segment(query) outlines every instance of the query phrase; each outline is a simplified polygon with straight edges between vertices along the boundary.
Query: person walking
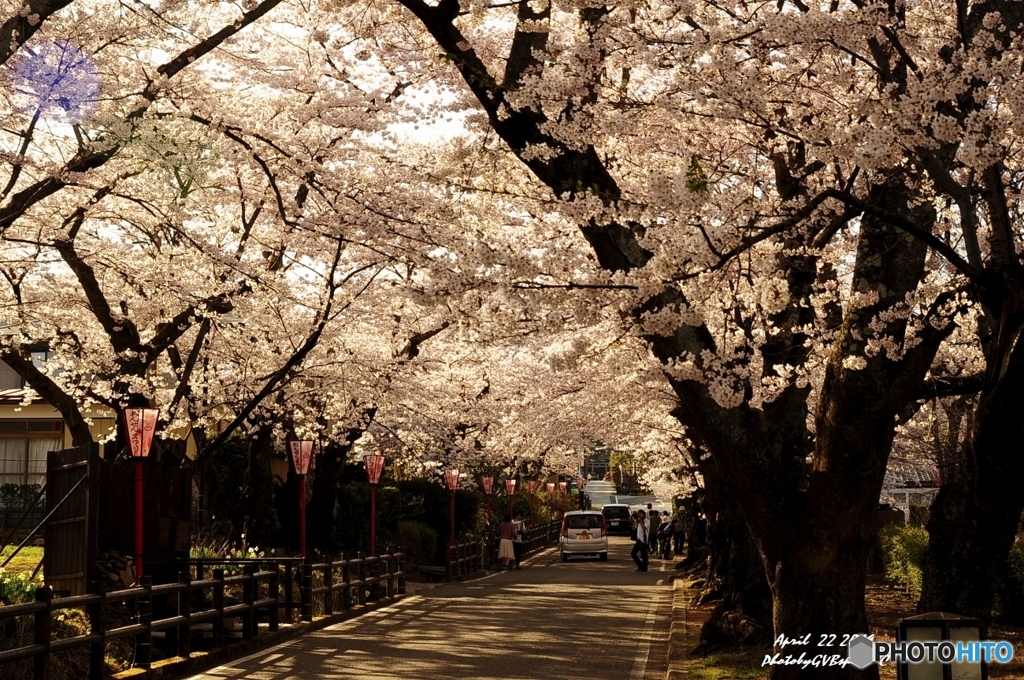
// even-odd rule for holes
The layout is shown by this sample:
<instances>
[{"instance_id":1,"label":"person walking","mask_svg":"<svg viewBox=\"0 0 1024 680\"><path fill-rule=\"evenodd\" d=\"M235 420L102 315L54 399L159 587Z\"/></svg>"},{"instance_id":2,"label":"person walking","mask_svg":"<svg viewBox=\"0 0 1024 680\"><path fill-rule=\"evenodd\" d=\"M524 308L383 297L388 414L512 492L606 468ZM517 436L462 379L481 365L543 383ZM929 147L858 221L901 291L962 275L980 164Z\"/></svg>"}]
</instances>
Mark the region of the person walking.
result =
<instances>
[{"instance_id":1,"label":"person walking","mask_svg":"<svg viewBox=\"0 0 1024 680\"><path fill-rule=\"evenodd\" d=\"M672 554L674 526L668 515L665 515L659 529L659 546L662 559L667 560L671 558Z\"/></svg>"},{"instance_id":2,"label":"person walking","mask_svg":"<svg viewBox=\"0 0 1024 680\"><path fill-rule=\"evenodd\" d=\"M502 569L507 571L510 567L510 562L515 559L515 553L513 543L516 533L515 525L510 514L505 514L505 521L499 525L500 538L498 558L502 563Z\"/></svg>"},{"instance_id":3,"label":"person walking","mask_svg":"<svg viewBox=\"0 0 1024 680\"><path fill-rule=\"evenodd\" d=\"M520 563L524 548L524 538L526 530L526 526L523 514L520 510L515 513L514 524L516 528L516 533L513 542L515 569L520 570L521 568Z\"/></svg>"},{"instance_id":4,"label":"person walking","mask_svg":"<svg viewBox=\"0 0 1024 680\"><path fill-rule=\"evenodd\" d=\"M659 511L655 510L648 510L649 519L649 527L647 545L648 543L648 553L658 554L658 542L658 531L660 528L661 521L659 515Z\"/></svg>"},{"instance_id":5,"label":"person walking","mask_svg":"<svg viewBox=\"0 0 1024 680\"><path fill-rule=\"evenodd\" d=\"M683 554L685 534L684 533L684 520L683 515L684 511L682 507L679 507L676 513L673 514L672 521L674 548L674 552L677 557Z\"/></svg>"},{"instance_id":6,"label":"person walking","mask_svg":"<svg viewBox=\"0 0 1024 680\"><path fill-rule=\"evenodd\" d=\"M631 513L630 520L631 524L630 533L630 540L636 542L636 533L638 521L638 513L635 511Z\"/></svg>"},{"instance_id":7,"label":"person walking","mask_svg":"<svg viewBox=\"0 0 1024 680\"><path fill-rule=\"evenodd\" d=\"M649 558L648 543L650 531L650 521L647 519L645 510L639 510L636 531L636 539L633 548L631 552L631 556L637 567L636 571L645 573L648 569Z\"/></svg>"}]
</instances>

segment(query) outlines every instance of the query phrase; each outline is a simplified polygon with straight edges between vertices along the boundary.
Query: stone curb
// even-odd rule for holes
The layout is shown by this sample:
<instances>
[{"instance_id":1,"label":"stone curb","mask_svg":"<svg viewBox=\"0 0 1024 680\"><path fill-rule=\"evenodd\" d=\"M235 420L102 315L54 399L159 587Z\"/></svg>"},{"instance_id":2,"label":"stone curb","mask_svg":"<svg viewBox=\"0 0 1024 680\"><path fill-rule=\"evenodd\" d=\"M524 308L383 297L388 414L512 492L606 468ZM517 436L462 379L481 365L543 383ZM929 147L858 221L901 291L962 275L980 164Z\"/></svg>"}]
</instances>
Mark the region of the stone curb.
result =
<instances>
[{"instance_id":1,"label":"stone curb","mask_svg":"<svg viewBox=\"0 0 1024 680\"><path fill-rule=\"evenodd\" d=\"M193 652L189 658L175 657L154 662L149 670L131 669L110 676L115 680L172 680L199 673L255 652L272 647L301 636L407 600L416 597L400 595L390 600L385 599L329 616L316 617L312 622L300 622L272 633L264 633L254 640L230 644L221 649L209 652Z\"/></svg>"},{"instance_id":2,"label":"stone curb","mask_svg":"<svg viewBox=\"0 0 1024 680\"><path fill-rule=\"evenodd\" d=\"M686 643L686 618L689 595L684 578L676 578L673 583L671 619L668 641L668 657L667 680L683 680L688 677L685 667L685 662L687 654Z\"/></svg>"}]
</instances>

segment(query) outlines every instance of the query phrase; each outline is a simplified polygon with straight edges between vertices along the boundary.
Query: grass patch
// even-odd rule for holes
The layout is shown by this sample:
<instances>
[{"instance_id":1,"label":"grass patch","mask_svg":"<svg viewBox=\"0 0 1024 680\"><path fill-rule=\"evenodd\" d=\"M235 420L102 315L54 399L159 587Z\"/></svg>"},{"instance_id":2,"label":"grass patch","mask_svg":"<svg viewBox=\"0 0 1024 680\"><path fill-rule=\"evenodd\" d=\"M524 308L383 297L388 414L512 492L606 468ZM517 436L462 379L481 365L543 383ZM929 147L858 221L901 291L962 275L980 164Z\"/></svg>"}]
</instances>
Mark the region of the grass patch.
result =
<instances>
[{"instance_id":1,"label":"grass patch","mask_svg":"<svg viewBox=\"0 0 1024 680\"><path fill-rule=\"evenodd\" d=\"M16 574L24 574L28 575L32 573L43 557L44 548L40 546L25 546L18 554L4 569L9 573ZM13 553L15 546L7 546L0 554L0 564ZM42 575L42 568L37 577L39 579Z\"/></svg>"},{"instance_id":2,"label":"grass patch","mask_svg":"<svg viewBox=\"0 0 1024 680\"><path fill-rule=\"evenodd\" d=\"M706 658L696 656L689 658L685 664L689 680L759 680L765 677L768 669L761 667L765 652L757 650L747 650L730 652L722 651L709 654Z\"/></svg>"}]
</instances>

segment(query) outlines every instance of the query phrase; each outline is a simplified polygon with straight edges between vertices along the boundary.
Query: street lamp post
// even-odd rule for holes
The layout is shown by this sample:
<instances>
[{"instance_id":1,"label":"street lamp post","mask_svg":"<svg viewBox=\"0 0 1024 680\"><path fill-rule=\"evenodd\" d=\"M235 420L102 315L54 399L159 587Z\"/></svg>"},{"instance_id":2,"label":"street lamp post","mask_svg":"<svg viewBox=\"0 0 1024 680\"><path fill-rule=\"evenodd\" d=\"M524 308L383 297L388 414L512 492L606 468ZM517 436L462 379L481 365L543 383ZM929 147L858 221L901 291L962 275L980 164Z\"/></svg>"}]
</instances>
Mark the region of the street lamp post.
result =
<instances>
[{"instance_id":1,"label":"street lamp post","mask_svg":"<svg viewBox=\"0 0 1024 680\"><path fill-rule=\"evenodd\" d=\"M547 501L549 508L549 512L552 516L555 513L553 499L555 487L556 486L554 482L546 482L547 497Z\"/></svg>"},{"instance_id":2,"label":"street lamp post","mask_svg":"<svg viewBox=\"0 0 1024 680\"><path fill-rule=\"evenodd\" d=\"M381 455L376 455L368 454L363 456L364 463L371 490L371 508L370 555L376 555L376 515L377 487L380 480L385 460L385 456Z\"/></svg>"},{"instance_id":3,"label":"street lamp post","mask_svg":"<svg viewBox=\"0 0 1024 680\"><path fill-rule=\"evenodd\" d=\"M456 546L455 515L455 494L459 484L460 472L457 468L445 469L445 478L446 484L450 492L450 539L449 546Z\"/></svg>"},{"instance_id":4,"label":"street lamp post","mask_svg":"<svg viewBox=\"0 0 1024 680\"><path fill-rule=\"evenodd\" d=\"M509 502L509 517L513 519L513 502L517 480L513 478L509 478L505 480L505 487Z\"/></svg>"},{"instance_id":5,"label":"street lamp post","mask_svg":"<svg viewBox=\"0 0 1024 680\"><path fill-rule=\"evenodd\" d=\"M493 513L492 506L493 481L493 477L487 476L481 478L481 485L487 501L489 546L488 550L488 554L493 554L494 540Z\"/></svg>"},{"instance_id":6,"label":"street lamp post","mask_svg":"<svg viewBox=\"0 0 1024 680\"><path fill-rule=\"evenodd\" d=\"M290 441L290 449L296 473L299 479L300 543L300 556L305 561L307 555L306 542L306 479L312 458L313 449L315 445L313 441Z\"/></svg>"},{"instance_id":7,"label":"street lamp post","mask_svg":"<svg viewBox=\"0 0 1024 680\"><path fill-rule=\"evenodd\" d=\"M529 480L527 483L528 491L530 495L530 527L534 526L535 522L535 496L539 488L540 482L537 480Z\"/></svg>"},{"instance_id":8,"label":"street lamp post","mask_svg":"<svg viewBox=\"0 0 1024 680\"><path fill-rule=\"evenodd\" d=\"M451 468L444 471L444 484L449 488L449 492L452 496L452 504L449 510L449 517L452 523L452 529L449 535L449 559L447 559L449 575L450 579L455 576L456 568L455 560L458 555L456 550L455 537L455 494L459 487L459 468Z\"/></svg>"},{"instance_id":9,"label":"street lamp post","mask_svg":"<svg viewBox=\"0 0 1024 680\"><path fill-rule=\"evenodd\" d=\"M124 408L126 430L129 441L131 454L135 461L135 512L136 516L135 527L135 556L134 563L136 583L140 582L143 575L144 549L144 476L143 460L149 456L160 410L153 408Z\"/></svg>"}]
</instances>

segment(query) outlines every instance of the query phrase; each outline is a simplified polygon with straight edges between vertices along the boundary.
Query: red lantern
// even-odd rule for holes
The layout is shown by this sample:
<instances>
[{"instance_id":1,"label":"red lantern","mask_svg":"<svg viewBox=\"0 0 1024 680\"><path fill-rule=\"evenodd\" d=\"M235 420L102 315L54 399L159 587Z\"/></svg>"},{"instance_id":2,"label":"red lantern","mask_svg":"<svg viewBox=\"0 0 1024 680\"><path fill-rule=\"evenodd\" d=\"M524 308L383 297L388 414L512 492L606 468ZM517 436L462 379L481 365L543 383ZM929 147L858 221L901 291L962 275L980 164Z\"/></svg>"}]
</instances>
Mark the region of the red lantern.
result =
<instances>
[{"instance_id":1,"label":"red lantern","mask_svg":"<svg viewBox=\"0 0 1024 680\"><path fill-rule=\"evenodd\" d=\"M554 493L555 487L555 483L553 482L548 482L546 485L547 492L549 495Z\"/></svg>"},{"instance_id":2,"label":"red lantern","mask_svg":"<svg viewBox=\"0 0 1024 680\"><path fill-rule=\"evenodd\" d=\"M312 441L290 441L290 448L296 474L301 475L307 475L309 470L315 443Z\"/></svg>"},{"instance_id":3,"label":"red lantern","mask_svg":"<svg viewBox=\"0 0 1024 680\"><path fill-rule=\"evenodd\" d=\"M517 480L513 478L505 479L505 486L507 495L511 496L514 495Z\"/></svg>"},{"instance_id":4,"label":"red lantern","mask_svg":"<svg viewBox=\"0 0 1024 680\"><path fill-rule=\"evenodd\" d=\"M450 492L450 539L449 543L450 547L456 545L455 520L455 494L458 488L460 477L460 471L455 468L451 468L444 471L446 485Z\"/></svg>"},{"instance_id":5,"label":"red lantern","mask_svg":"<svg viewBox=\"0 0 1024 680\"><path fill-rule=\"evenodd\" d=\"M385 456L381 455L374 455L368 454L363 456L369 484L374 485L379 483L382 473L385 460Z\"/></svg>"},{"instance_id":6,"label":"red lantern","mask_svg":"<svg viewBox=\"0 0 1024 680\"><path fill-rule=\"evenodd\" d=\"M124 411L127 431L132 458L144 458L149 455L153 440L159 414L159 410L154 408L126 408Z\"/></svg>"},{"instance_id":7,"label":"red lantern","mask_svg":"<svg viewBox=\"0 0 1024 680\"><path fill-rule=\"evenodd\" d=\"M535 522L535 496L541 483L537 480L529 480L527 483L530 496L530 527L534 526Z\"/></svg>"},{"instance_id":8,"label":"red lantern","mask_svg":"<svg viewBox=\"0 0 1024 680\"><path fill-rule=\"evenodd\" d=\"M560 491L563 495L567 492L568 483L564 481L560 481L558 484L559 486Z\"/></svg>"},{"instance_id":9,"label":"red lantern","mask_svg":"<svg viewBox=\"0 0 1024 680\"><path fill-rule=\"evenodd\" d=\"M481 483L483 490L486 495L492 494L493 490L493 477L481 477Z\"/></svg>"},{"instance_id":10,"label":"red lantern","mask_svg":"<svg viewBox=\"0 0 1024 680\"><path fill-rule=\"evenodd\" d=\"M366 454L363 458L368 478L368 481L371 486L371 521L370 544L370 554L373 555L377 554L376 547L376 516L377 484L379 483L385 461L385 456L381 455Z\"/></svg>"},{"instance_id":11,"label":"red lantern","mask_svg":"<svg viewBox=\"0 0 1024 680\"><path fill-rule=\"evenodd\" d=\"M144 472L143 459L149 456L160 411L154 408L124 408L126 430L130 446L131 454L135 461L135 551L134 566L137 583L141 580L143 573L144 549Z\"/></svg>"},{"instance_id":12,"label":"red lantern","mask_svg":"<svg viewBox=\"0 0 1024 680\"><path fill-rule=\"evenodd\" d=\"M290 441L290 449L296 473L299 477L300 531L300 555L305 561L306 555L306 476L309 471L314 445L314 441Z\"/></svg>"}]
</instances>

